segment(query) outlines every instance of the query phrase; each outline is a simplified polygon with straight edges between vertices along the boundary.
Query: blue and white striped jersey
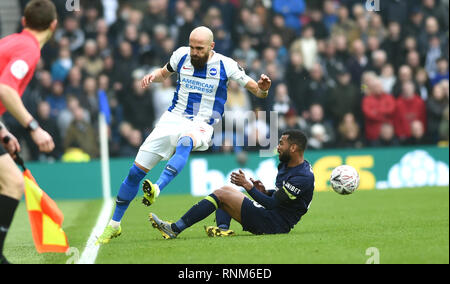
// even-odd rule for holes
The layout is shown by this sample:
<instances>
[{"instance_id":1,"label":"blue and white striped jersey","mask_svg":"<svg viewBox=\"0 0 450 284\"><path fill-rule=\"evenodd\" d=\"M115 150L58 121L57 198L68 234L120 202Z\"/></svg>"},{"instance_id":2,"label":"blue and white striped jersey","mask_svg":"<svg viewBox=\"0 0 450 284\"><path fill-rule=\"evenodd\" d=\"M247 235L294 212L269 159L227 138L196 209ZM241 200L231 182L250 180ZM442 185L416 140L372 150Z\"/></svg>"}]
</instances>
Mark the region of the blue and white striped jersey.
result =
<instances>
[{"instance_id":1,"label":"blue and white striped jersey","mask_svg":"<svg viewBox=\"0 0 450 284\"><path fill-rule=\"evenodd\" d=\"M209 60L204 68L200 70L194 68L190 60L190 47L180 47L171 56L169 64L178 74L177 85L172 104L167 111L183 116L196 121L203 121L211 125L219 121L224 112L224 108L227 98L227 87L229 79L235 80L243 87L251 80L237 62L230 58L215 52L213 56Z\"/></svg>"}]
</instances>

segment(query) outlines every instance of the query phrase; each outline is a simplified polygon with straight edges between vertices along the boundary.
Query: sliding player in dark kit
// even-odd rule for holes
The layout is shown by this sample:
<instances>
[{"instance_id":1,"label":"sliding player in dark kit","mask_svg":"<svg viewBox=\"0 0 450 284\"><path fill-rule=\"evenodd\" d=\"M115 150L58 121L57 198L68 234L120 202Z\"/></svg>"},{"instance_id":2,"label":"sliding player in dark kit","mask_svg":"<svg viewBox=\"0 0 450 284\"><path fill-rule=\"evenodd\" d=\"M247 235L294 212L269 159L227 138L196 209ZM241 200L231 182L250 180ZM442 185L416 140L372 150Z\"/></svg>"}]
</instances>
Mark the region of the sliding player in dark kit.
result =
<instances>
[{"instance_id":1,"label":"sliding player in dark kit","mask_svg":"<svg viewBox=\"0 0 450 284\"><path fill-rule=\"evenodd\" d=\"M291 130L283 133L279 141L278 150L280 160L275 190L266 190L261 181L247 180L242 171L232 173L231 182L236 185L244 188L255 201L250 200L246 195L231 187L225 186L215 191L190 209L185 215L175 223L171 223L160 220L155 214L150 213L150 220L155 228L159 230L166 239L175 238L185 229L204 219L216 210L216 217L217 227L206 227L208 236L226 236L234 234L229 228L231 217L241 224L244 230L256 234L268 234L287 233L296 225L303 215L307 212L313 196L314 186L314 176L310 163L303 159L307 141L305 134L297 130Z\"/></svg>"}]
</instances>

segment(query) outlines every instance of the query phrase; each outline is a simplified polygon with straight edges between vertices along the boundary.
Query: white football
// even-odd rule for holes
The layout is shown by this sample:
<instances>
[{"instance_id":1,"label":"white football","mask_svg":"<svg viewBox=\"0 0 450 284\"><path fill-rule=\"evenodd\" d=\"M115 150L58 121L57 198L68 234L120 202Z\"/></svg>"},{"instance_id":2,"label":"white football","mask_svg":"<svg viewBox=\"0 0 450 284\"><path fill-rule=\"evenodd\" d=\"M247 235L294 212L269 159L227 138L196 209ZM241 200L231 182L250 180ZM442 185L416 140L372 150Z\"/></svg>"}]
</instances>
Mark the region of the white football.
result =
<instances>
[{"instance_id":1,"label":"white football","mask_svg":"<svg viewBox=\"0 0 450 284\"><path fill-rule=\"evenodd\" d=\"M352 193L358 188L359 184L359 175L355 168L351 166L347 165L342 165L337 167L332 171L330 179L330 183L334 191L338 193L343 195L347 195Z\"/></svg>"}]
</instances>

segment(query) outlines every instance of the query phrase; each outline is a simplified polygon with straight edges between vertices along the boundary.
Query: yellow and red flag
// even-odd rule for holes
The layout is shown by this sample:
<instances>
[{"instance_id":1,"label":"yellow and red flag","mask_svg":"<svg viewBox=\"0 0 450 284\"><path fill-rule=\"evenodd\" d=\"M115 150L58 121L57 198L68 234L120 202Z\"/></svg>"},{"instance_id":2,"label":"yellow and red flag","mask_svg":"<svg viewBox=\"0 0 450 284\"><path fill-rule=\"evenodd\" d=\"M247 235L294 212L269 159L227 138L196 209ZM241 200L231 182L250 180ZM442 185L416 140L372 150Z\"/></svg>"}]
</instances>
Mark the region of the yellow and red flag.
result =
<instances>
[{"instance_id":1,"label":"yellow and red flag","mask_svg":"<svg viewBox=\"0 0 450 284\"><path fill-rule=\"evenodd\" d=\"M66 235L62 229L62 225L64 218L62 213L55 203L39 186L29 170L25 169L23 173L25 182L25 193L27 210L28 210L32 234L36 249L39 253L50 252L56 252L63 253L67 251L69 247L68 241Z\"/></svg>"}]
</instances>

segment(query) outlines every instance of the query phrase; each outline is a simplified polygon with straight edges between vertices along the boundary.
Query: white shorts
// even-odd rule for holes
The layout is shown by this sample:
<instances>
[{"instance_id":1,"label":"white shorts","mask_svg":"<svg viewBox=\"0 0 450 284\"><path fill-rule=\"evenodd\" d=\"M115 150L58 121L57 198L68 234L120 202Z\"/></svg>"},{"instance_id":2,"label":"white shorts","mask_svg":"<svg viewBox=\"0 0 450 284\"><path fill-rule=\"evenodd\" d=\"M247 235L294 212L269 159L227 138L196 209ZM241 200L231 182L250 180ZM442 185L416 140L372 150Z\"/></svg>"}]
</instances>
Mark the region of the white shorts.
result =
<instances>
[{"instance_id":1,"label":"white shorts","mask_svg":"<svg viewBox=\"0 0 450 284\"><path fill-rule=\"evenodd\" d=\"M209 147L213 133L213 127L204 122L197 121L193 121L170 112L166 111L161 117L153 130L140 147L139 152L143 151L156 154L162 157L162 160L169 160L175 152L178 141L181 137L189 135L195 138L193 151L206 151Z\"/></svg>"}]
</instances>

